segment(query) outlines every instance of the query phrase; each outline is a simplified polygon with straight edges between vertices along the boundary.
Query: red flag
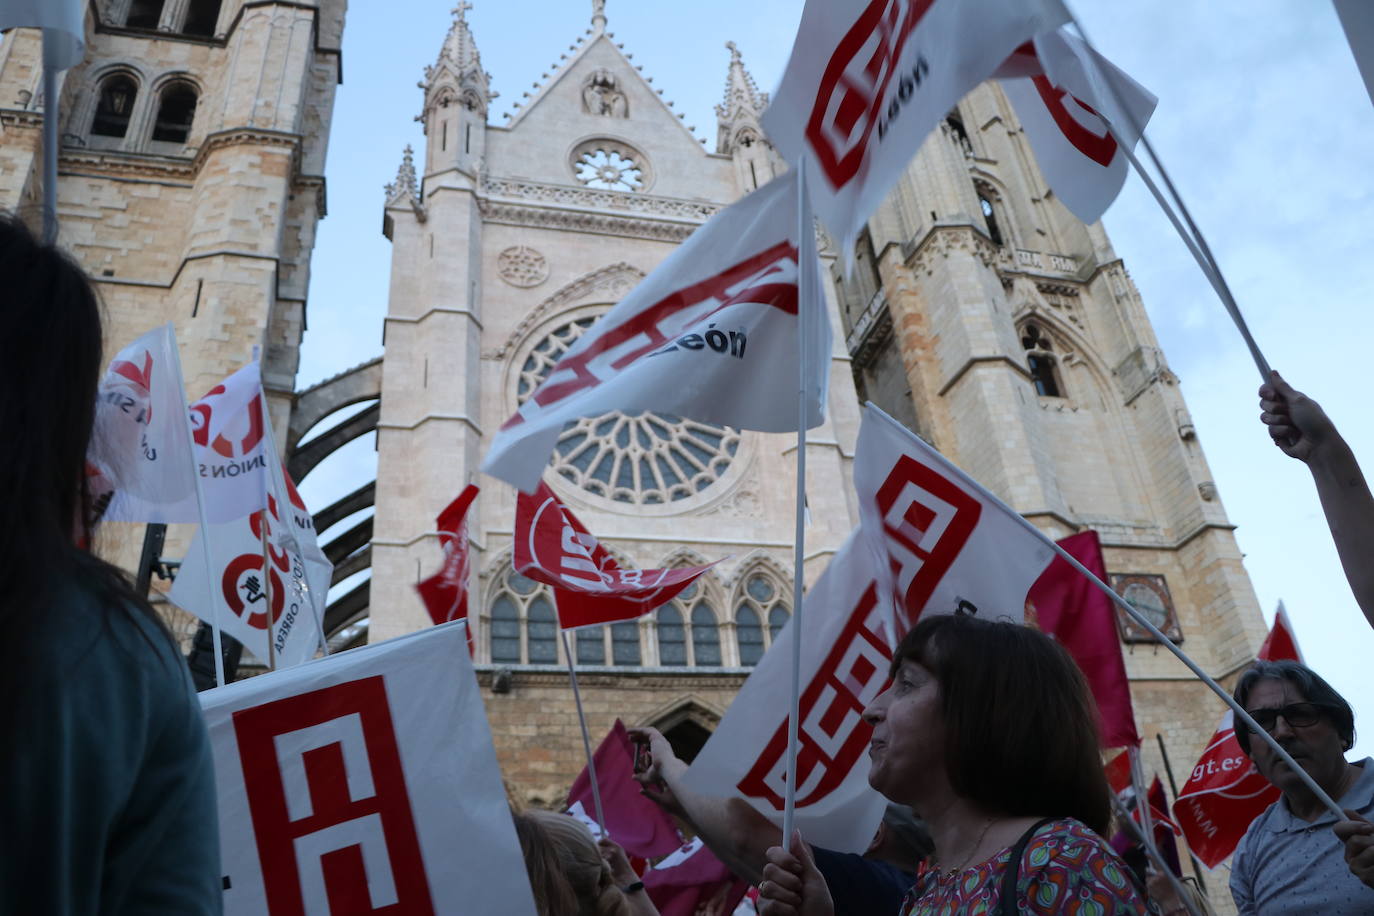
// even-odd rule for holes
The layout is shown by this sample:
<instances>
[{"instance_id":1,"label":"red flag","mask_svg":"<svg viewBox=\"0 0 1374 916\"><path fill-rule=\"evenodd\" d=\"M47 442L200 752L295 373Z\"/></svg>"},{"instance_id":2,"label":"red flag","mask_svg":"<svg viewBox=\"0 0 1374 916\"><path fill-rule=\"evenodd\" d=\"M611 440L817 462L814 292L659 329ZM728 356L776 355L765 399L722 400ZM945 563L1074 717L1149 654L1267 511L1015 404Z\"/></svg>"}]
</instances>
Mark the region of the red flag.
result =
<instances>
[{"instance_id":1,"label":"red flag","mask_svg":"<svg viewBox=\"0 0 1374 916\"><path fill-rule=\"evenodd\" d=\"M1214 867L1233 852L1252 821L1280 796L1280 791L1261 775L1241 749L1235 737L1232 712L1228 710L1181 790L1173 808L1174 816L1193 851L1209 868ZM1272 628L1257 657L1266 660L1302 660L1285 611L1280 607Z\"/></svg>"},{"instance_id":2,"label":"red flag","mask_svg":"<svg viewBox=\"0 0 1374 916\"><path fill-rule=\"evenodd\" d=\"M748 884L734 875L704 844L699 836L644 873L643 879L648 895L662 916L697 916L701 914L731 914L748 891Z\"/></svg>"},{"instance_id":3,"label":"red flag","mask_svg":"<svg viewBox=\"0 0 1374 916\"><path fill-rule=\"evenodd\" d=\"M618 719L593 754L602 804L606 820L605 827L611 838L626 850L627 854L647 859L668 856L681 846L681 838L671 819L660 807L641 794L639 784L633 779L633 763L634 751L623 723ZM595 811L589 770L585 767L575 781L568 795L568 808L573 809L580 805L583 819Z\"/></svg>"},{"instance_id":4,"label":"red flag","mask_svg":"<svg viewBox=\"0 0 1374 916\"><path fill-rule=\"evenodd\" d=\"M671 569L634 570L621 568L611 555L559 500L543 481L532 494L518 492L515 529L514 566L518 574L555 587L560 627L570 629L639 618L674 598L712 565Z\"/></svg>"},{"instance_id":5,"label":"red flag","mask_svg":"<svg viewBox=\"0 0 1374 916\"><path fill-rule=\"evenodd\" d=\"M1083 672L1098 706L1103 747L1140 745L1111 599L1061 557L1056 557L1030 590L1026 604L1026 620L1034 622L1064 646ZM1101 580L1106 581L1107 577L1097 532L1088 530L1061 540L1057 543Z\"/></svg>"},{"instance_id":6,"label":"red flag","mask_svg":"<svg viewBox=\"0 0 1374 916\"><path fill-rule=\"evenodd\" d=\"M443 541L444 563L439 572L415 585L434 623L440 624L459 619L466 619L468 612L468 591L470 564L465 514L479 491L476 485L469 484L437 517L436 525ZM473 643L469 632L469 647Z\"/></svg>"}]
</instances>

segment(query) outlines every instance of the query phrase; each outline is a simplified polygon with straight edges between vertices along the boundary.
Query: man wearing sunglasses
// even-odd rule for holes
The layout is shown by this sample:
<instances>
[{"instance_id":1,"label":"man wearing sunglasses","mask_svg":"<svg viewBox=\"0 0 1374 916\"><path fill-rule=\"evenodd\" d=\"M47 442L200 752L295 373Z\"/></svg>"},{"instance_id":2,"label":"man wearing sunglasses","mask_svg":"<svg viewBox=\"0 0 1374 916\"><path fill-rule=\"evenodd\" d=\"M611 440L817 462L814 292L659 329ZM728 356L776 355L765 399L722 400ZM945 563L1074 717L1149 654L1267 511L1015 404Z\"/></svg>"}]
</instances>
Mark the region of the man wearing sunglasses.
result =
<instances>
[{"instance_id":1,"label":"man wearing sunglasses","mask_svg":"<svg viewBox=\"0 0 1374 916\"><path fill-rule=\"evenodd\" d=\"M1282 796L1252 823L1233 857L1230 887L1241 916L1317 913L1339 916L1374 913L1374 890L1360 881L1346 865L1343 843L1332 829L1337 820L1268 745L1237 720L1236 739L1261 774L1281 791ZM1258 661L1242 675L1233 696L1340 807L1366 820L1374 820L1374 768L1369 757L1352 765L1344 756L1354 743L1353 709L1322 677L1294 661Z\"/></svg>"}]
</instances>

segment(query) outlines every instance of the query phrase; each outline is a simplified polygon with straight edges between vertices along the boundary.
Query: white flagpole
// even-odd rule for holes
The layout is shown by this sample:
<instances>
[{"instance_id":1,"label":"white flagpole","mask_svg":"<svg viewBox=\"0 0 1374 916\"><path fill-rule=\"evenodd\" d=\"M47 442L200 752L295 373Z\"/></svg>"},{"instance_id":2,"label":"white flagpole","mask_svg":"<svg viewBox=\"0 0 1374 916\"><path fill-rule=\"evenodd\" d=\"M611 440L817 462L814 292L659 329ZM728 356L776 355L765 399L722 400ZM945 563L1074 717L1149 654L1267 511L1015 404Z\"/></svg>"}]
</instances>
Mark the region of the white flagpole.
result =
<instances>
[{"instance_id":1,"label":"white flagpole","mask_svg":"<svg viewBox=\"0 0 1374 916\"><path fill-rule=\"evenodd\" d=\"M576 673L576 664L572 646L566 631L558 623L559 628L568 663L571 684L581 731L587 763L587 767L593 796L596 820L603 836L609 837L604 816L598 780L588 728L583 709Z\"/></svg>"},{"instance_id":2,"label":"white flagpole","mask_svg":"<svg viewBox=\"0 0 1374 916\"><path fill-rule=\"evenodd\" d=\"M1145 784L1140 757L1140 750L1138 746L1128 746L1127 751L1131 774L1131 779L1137 798L1137 805L1140 812L1143 833L1149 842L1153 843L1154 833L1153 823L1147 788Z\"/></svg>"},{"instance_id":3,"label":"white flagpole","mask_svg":"<svg viewBox=\"0 0 1374 916\"><path fill-rule=\"evenodd\" d=\"M44 107L43 126L43 242L49 245L55 244L58 236L57 205L58 123L58 70L45 62L43 73ZM45 44L55 40L45 28L43 39Z\"/></svg>"},{"instance_id":4,"label":"white flagpole","mask_svg":"<svg viewBox=\"0 0 1374 916\"><path fill-rule=\"evenodd\" d=\"M805 263L806 233L815 231L807 218L806 157L803 153L797 165L797 233L798 330L798 403L796 479L791 676L782 836L784 848L790 848L794 829L797 759L798 755L801 648L804 631L802 623L804 586L805 502L809 367L808 363L809 297L811 292L806 281L811 265Z\"/></svg>"},{"instance_id":5,"label":"white flagpole","mask_svg":"<svg viewBox=\"0 0 1374 916\"><path fill-rule=\"evenodd\" d=\"M1100 590L1132 619L1150 633L1173 654L1232 710L1238 721L1244 722L1254 736L1265 742L1276 754L1303 782L1319 801L1340 820L1346 819L1343 810L1266 730L1262 729L1238 702L1171 640L1131 604L1115 592L1077 559L1037 527L951 462L948 467L960 480L980 493L990 503L998 507L1023 528L1043 542ZM873 411L885 421L903 429L900 424L869 401L865 408Z\"/></svg>"},{"instance_id":6,"label":"white flagpole","mask_svg":"<svg viewBox=\"0 0 1374 916\"><path fill-rule=\"evenodd\" d=\"M1121 823L1123 830L1139 839L1143 848L1160 873L1164 875L1191 916L1202 916L1184 884L1174 873L1162 856L1154 842L1152 827L1148 835L1139 829L1117 795L1114 791L1110 792L1113 806ZM1147 816L1148 798L1146 804L1141 816ZM1138 796L1137 805L1141 803Z\"/></svg>"},{"instance_id":7,"label":"white flagpole","mask_svg":"<svg viewBox=\"0 0 1374 916\"><path fill-rule=\"evenodd\" d=\"M204 567L206 571L207 595L211 605L211 622L216 686L226 685L224 669L221 633L221 603L216 594L214 568L209 548L209 528L206 510L206 504L188 408L183 413L181 425L185 433L189 453L193 461L192 471L197 500L200 529L199 541L201 545ZM174 376L183 393L182 401L185 401L184 377L174 326L170 334Z\"/></svg>"}]
</instances>

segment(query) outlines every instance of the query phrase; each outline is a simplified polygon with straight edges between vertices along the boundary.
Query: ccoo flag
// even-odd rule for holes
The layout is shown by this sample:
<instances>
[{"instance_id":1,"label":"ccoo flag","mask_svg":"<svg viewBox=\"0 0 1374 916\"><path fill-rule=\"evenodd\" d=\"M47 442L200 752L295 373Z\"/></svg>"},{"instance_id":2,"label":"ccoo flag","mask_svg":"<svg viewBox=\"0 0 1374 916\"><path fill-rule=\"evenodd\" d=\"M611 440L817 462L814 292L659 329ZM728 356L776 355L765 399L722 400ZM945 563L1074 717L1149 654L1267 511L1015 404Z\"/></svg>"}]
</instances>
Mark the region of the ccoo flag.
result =
<instances>
[{"instance_id":1,"label":"ccoo flag","mask_svg":"<svg viewBox=\"0 0 1374 916\"><path fill-rule=\"evenodd\" d=\"M607 549L598 542L542 481L533 494L518 493L513 564L519 574L554 587L560 627L570 629L638 618L671 600L713 565L667 569L638 570L621 568Z\"/></svg>"},{"instance_id":2,"label":"ccoo flag","mask_svg":"<svg viewBox=\"0 0 1374 916\"><path fill-rule=\"evenodd\" d=\"M811 375L805 392L809 427L823 423L829 373L830 323L824 307L811 219L798 213L798 182L795 170L757 190L710 219L576 342L496 434L481 470L532 493L565 422L614 410L630 413L656 411L722 425L773 432L793 431L797 426L799 308L810 309L809 339L803 342ZM799 298L799 277L804 271L807 300ZM808 228L798 240L799 221Z\"/></svg>"},{"instance_id":3,"label":"ccoo flag","mask_svg":"<svg viewBox=\"0 0 1374 916\"><path fill-rule=\"evenodd\" d=\"M990 76L1020 44L1069 20L1059 0L808 0L787 68L774 101L762 119L770 139L794 168L804 157L817 165L808 175L811 198L818 216L840 239L841 250L849 251L861 228L906 167L925 138L963 95Z\"/></svg>"},{"instance_id":4,"label":"ccoo flag","mask_svg":"<svg viewBox=\"0 0 1374 916\"><path fill-rule=\"evenodd\" d=\"M1156 107L1156 97L1101 55L1062 28L1038 37L1019 48L997 73L1034 151L1039 167L1056 196L1084 223L1096 223L1119 193L1128 172L1127 157L1121 153L1117 136L1134 146Z\"/></svg>"}]
</instances>

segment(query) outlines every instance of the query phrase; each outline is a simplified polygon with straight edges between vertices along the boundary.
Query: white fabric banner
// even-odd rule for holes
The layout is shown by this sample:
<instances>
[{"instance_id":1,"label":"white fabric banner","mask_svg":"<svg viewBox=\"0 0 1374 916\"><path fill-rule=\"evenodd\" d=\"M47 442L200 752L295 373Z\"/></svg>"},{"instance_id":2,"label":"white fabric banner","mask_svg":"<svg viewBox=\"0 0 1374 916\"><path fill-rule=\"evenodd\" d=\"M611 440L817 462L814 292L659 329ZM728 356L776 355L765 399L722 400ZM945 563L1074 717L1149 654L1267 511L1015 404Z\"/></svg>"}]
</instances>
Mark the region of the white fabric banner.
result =
<instances>
[{"instance_id":1,"label":"white fabric banner","mask_svg":"<svg viewBox=\"0 0 1374 916\"><path fill-rule=\"evenodd\" d=\"M186 430L186 393L176 367L174 327L170 323L148 332L120 351L111 362L98 388L96 415L88 460L115 491L103 518L122 521L161 522L196 521L195 464Z\"/></svg>"},{"instance_id":2,"label":"white fabric banner","mask_svg":"<svg viewBox=\"0 0 1374 916\"><path fill-rule=\"evenodd\" d=\"M771 140L793 167L805 156L817 165L810 181L810 196L818 215L839 239L841 251L849 251L862 227L911 160L928 134L966 93L992 74L1019 45L1070 20L1059 0L808 0L784 78L762 122Z\"/></svg>"},{"instance_id":3,"label":"white fabric banner","mask_svg":"<svg viewBox=\"0 0 1374 916\"><path fill-rule=\"evenodd\" d=\"M465 647L464 624L460 621L200 694L215 757L225 914L367 912L392 907L399 913L534 913L534 905L475 676Z\"/></svg>"},{"instance_id":4,"label":"white fabric banner","mask_svg":"<svg viewBox=\"0 0 1374 916\"><path fill-rule=\"evenodd\" d=\"M804 610L807 632L802 645L796 825L808 842L831 850L862 853L868 848L881 820L886 800L868 784L870 727L859 718L864 708L879 694L887 678L890 659L901 634L893 630L891 609L880 601L871 553L856 531L848 538L819 580L806 591ZM719 797L740 797L781 827L784 801L788 706L794 626L789 622L753 671L687 774L688 785L696 791Z\"/></svg>"},{"instance_id":5,"label":"white fabric banner","mask_svg":"<svg viewBox=\"0 0 1374 916\"><path fill-rule=\"evenodd\" d=\"M1118 136L1134 145L1155 109L1157 98L1105 58L1088 48L1082 41L1061 29L1035 38L1033 55L1024 63L1024 78L1004 79L1001 84L1021 122L1046 181L1066 207L1085 223L1097 222L1120 191L1130 167L1108 125L1108 119ZM1063 83L1054 83L1046 73L1054 73Z\"/></svg>"},{"instance_id":6,"label":"white fabric banner","mask_svg":"<svg viewBox=\"0 0 1374 916\"><path fill-rule=\"evenodd\" d=\"M1001 502L910 431L869 403L864 409L853 474L862 521L860 530L872 554L881 587L892 597L903 633L925 614L963 613L1024 622L1026 595L1054 557L1052 542L1027 530Z\"/></svg>"},{"instance_id":7,"label":"white fabric banner","mask_svg":"<svg viewBox=\"0 0 1374 916\"><path fill-rule=\"evenodd\" d=\"M221 625L222 631L238 640L261 661L282 669L311 659L320 644L318 621L322 621L333 567L317 544L311 515L277 459L273 459L273 491L269 496L267 509L226 524L211 524L207 532L198 530L168 596L170 601L207 623ZM212 573L207 576L199 539L208 536ZM267 561L265 565L261 529L265 517L267 525ZM269 655L268 640L269 606L271 611L273 644ZM218 620L210 603L211 594L220 604Z\"/></svg>"},{"instance_id":8,"label":"white fabric banner","mask_svg":"<svg viewBox=\"0 0 1374 916\"><path fill-rule=\"evenodd\" d=\"M811 310L807 351L812 380L807 388L809 426L823 423L828 384L831 334L820 283L819 267L809 215L800 217L807 229L798 242L798 185L795 170L746 196L708 221L576 342L495 436L481 470L532 493L566 421L616 410L631 414L654 411L740 428L777 432L794 430L798 422L798 306ZM808 274L809 299L799 303L798 266Z\"/></svg>"},{"instance_id":9,"label":"white fabric banner","mask_svg":"<svg viewBox=\"0 0 1374 916\"><path fill-rule=\"evenodd\" d=\"M45 66L58 70L70 68L81 62L84 56L84 0L0 0L0 30L15 27L32 27L45 29Z\"/></svg>"}]
</instances>

